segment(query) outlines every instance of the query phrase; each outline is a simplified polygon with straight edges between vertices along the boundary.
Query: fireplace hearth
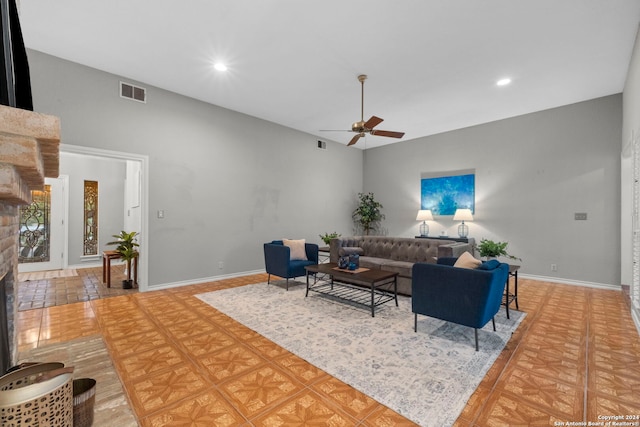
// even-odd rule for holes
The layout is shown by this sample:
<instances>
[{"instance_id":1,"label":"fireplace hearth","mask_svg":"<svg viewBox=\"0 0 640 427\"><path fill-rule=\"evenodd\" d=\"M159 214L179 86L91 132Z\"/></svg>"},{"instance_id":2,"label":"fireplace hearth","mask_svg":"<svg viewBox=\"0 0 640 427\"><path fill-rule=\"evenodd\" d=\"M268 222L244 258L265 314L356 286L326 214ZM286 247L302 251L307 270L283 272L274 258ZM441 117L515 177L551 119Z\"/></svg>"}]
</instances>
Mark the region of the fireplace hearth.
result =
<instances>
[{"instance_id":1,"label":"fireplace hearth","mask_svg":"<svg viewBox=\"0 0 640 427\"><path fill-rule=\"evenodd\" d=\"M30 111L0 105L0 287L0 359L0 373L5 372L8 367L16 361L17 353L17 336L14 318L17 311L16 296L18 264L19 206L31 203L31 190L43 189L45 177L59 177L59 158L60 124L58 118Z\"/></svg>"}]
</instances>

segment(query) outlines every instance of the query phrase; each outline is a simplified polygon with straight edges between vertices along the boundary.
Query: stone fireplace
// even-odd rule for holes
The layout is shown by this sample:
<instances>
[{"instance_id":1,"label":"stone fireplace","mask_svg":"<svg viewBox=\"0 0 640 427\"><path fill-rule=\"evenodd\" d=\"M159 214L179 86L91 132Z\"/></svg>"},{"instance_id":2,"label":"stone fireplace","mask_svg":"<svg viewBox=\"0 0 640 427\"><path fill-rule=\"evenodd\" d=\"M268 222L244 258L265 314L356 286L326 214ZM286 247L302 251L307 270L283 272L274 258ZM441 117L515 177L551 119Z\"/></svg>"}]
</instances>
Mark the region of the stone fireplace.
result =
<instances>
[{"instance_id":1,"label":"stone fireplace","mask_svg":"<svg viewBox=\"0 0 640 427\"><path fill-rule=\"evenodd\" d=\"M17 287L19 220L20 206L31 202L31 190L43 189L45 177L58 177L59 165L60 122L56 117L0 105L0 305L0 374L15 362L17 357L17 337L15 319L17 311Z\"/></svg>"}]
</instances>

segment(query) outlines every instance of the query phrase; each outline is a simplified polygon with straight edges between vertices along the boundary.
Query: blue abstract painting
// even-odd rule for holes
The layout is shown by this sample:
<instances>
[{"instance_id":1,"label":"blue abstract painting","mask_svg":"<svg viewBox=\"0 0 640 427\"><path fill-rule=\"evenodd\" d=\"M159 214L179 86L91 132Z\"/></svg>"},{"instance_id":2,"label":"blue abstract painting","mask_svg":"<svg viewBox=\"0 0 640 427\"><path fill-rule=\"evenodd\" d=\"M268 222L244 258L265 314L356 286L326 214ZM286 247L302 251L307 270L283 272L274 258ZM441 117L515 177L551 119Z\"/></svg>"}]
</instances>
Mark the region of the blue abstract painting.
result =
<instances>
[{"instance_id":1,"label":"blue abstract painting","mask_svg":"<svg viewBox=\"0 0 640 427\"><path fill-rule=\"evenodd\" d=\"M430 209L433 215L454 215L456 209L466 208L471 209L472 213L475 213L475 174L472 173L457 175L426 178L421 178L421 209Z\"/></svg>"}]
</instances>

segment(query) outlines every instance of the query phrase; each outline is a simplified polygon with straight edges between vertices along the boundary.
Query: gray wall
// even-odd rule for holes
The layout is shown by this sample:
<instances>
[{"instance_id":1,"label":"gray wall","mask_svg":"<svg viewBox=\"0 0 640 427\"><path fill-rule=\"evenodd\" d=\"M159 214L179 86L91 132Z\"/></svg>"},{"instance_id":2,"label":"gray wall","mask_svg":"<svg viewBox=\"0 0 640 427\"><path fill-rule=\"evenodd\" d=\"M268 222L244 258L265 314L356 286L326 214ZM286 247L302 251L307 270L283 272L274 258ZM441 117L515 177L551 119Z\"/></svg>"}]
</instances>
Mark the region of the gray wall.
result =
<instances>
[{"instance_id":1,"label":"gray wall","mask_svg":"<svg viewBox=\"0 0 640 427\"><path fill-rule=\"evenodd\" d=\"M623 93L622 167L621 180L621 248L622 257L621 264L622 283L628 285L632 283L632 217L633 195L632 191L633 181L633 165L631 155L633 141L640 142L640 29L637 34Z\"/></svg>"},{"instance_id":2,"label":"gray wall","mask_svg":"<svg viewBox=\"0 0 640 427\"><path fill-rule=\"evenodd\" d=\"M636 326L640 332L640 291L637 284L632 283L633 273L632 240L634 231L632 222L633 202L633 179L632 144L640 144L640 29L637 34L623 94L622 164L621 183L621 251L622 255L621 266L622 284L630 285L631 309Z\"/></svg>"},{"instance_id":3,"label":"gray wall","mask_svg":"<svg viewBox=\"0 0 640 427\"><path fill-rule=\"evenodd\" d=\"M149 232L150 286L263 269L262 242L285 236L319 242L318 234L334 230L345 235L352 233L351 215L358 191L373 191L384 206L386 234L411 237L418 232L419 186L421 172L476 169L476 221L469 224L471 237L508 240L511 252L523 258L522 273L576 281L620 285L620 154L622 98L617 95L370 150L365 152L328 141L326 152L316 148L317 137L148 86L147 105L118 98L118 77L40 53L29 51L36 111L61 116L63 143L148 155L150 159ZM445 228L453 236L457 225L448 216L431 223L432 235ZM574 212L587 212L588 221L573 221ZM158 209L165 210L166 219L155 217ZM551 263L558 264L558 272L550 272Z\"/></svg>"},{"instance_id":4,"label":"gray wall","mask_svg":"<svg viewBox=\"0 0 640 427\"><path fill-rule=\"evenodd\" d=\"M139 83L148 89L148 102L144 104L119 98L119 81L136 82L34 51L29 52L35 111L60 116L63 144L149 155L149 233L147 237L149 258L149 287L264 269L262 243L277 238L303 238L319 244L319 234L330 231L348 234L352 227L351 214L356 202L356 195L362 188L363 151L328 141L326 150L317 149L317 137ZM165 219L157 219L157 210L165 210Z\"/></svg>"},{"instance_id":5,"label":"gray wall","mask_svg":"<svg viewBox=\"0 0 640 427\"><path fill-rule=\"evenodd\" d=\"M473 222L469 223L470 237L496 239L509 242L509 251L522 258L522 273L526 274L608 285L620 286L620 149L622 110L621 94L585 102L369 150L365 152L364 173L364 190L373 192L384 207L386 232L390 235L415 236L419 225L414 219L420 206L420 173L476 169L476 211ZM437 218L431 225L431 236L445 229L451 237L457 234L457 225L450 216ZM574 221L575 212L587 212L588 221ZM557 272L551 272L551 264L557 264Z\"/></svg>"},{"instance_id":6,"label":"gray wall","mask_svg":"<svg viewBox=\"0 0 640 427\"><path fill-rule=\"evenodd\" d=\"M84 180L98 181L99 204L98 209L98 236L99 248L98 255L103 250L114 250L113 246L108 248L105 244L113 240L112 235L119 233L123 226L123 220L124 202L123 191L125 175L125 162L67 153L61 153L60 160L60 174L69 176L69 185L68 216L69 220L68 237L68 265L78 265L82 264L84 231L83 227L84 215Z\"/></svg>"}]
</instances>

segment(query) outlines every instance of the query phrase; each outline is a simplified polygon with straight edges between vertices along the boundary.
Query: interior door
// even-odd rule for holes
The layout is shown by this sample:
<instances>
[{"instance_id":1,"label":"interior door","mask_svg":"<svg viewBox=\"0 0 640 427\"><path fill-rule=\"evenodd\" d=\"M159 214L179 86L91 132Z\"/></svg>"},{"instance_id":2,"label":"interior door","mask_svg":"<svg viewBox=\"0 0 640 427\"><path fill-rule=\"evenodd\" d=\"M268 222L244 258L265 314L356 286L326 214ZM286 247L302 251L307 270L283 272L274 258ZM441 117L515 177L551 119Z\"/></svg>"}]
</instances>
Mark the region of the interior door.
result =
<instances>
[{"instance_id":1,"label":"interior door","mask_svg":"<svg viewBox=\"0 0 640 427\"><path fill-rule=\"evenodd\" d=\"M37 190L32 191L32 204L20 207L19 262L18 268L19 272L28 272L63 269L66 265L65 243L66 235L65 215L66 205L66 177L62 176L58 178L45 178L45 191Z\"/></svg>"}]
</instances>

